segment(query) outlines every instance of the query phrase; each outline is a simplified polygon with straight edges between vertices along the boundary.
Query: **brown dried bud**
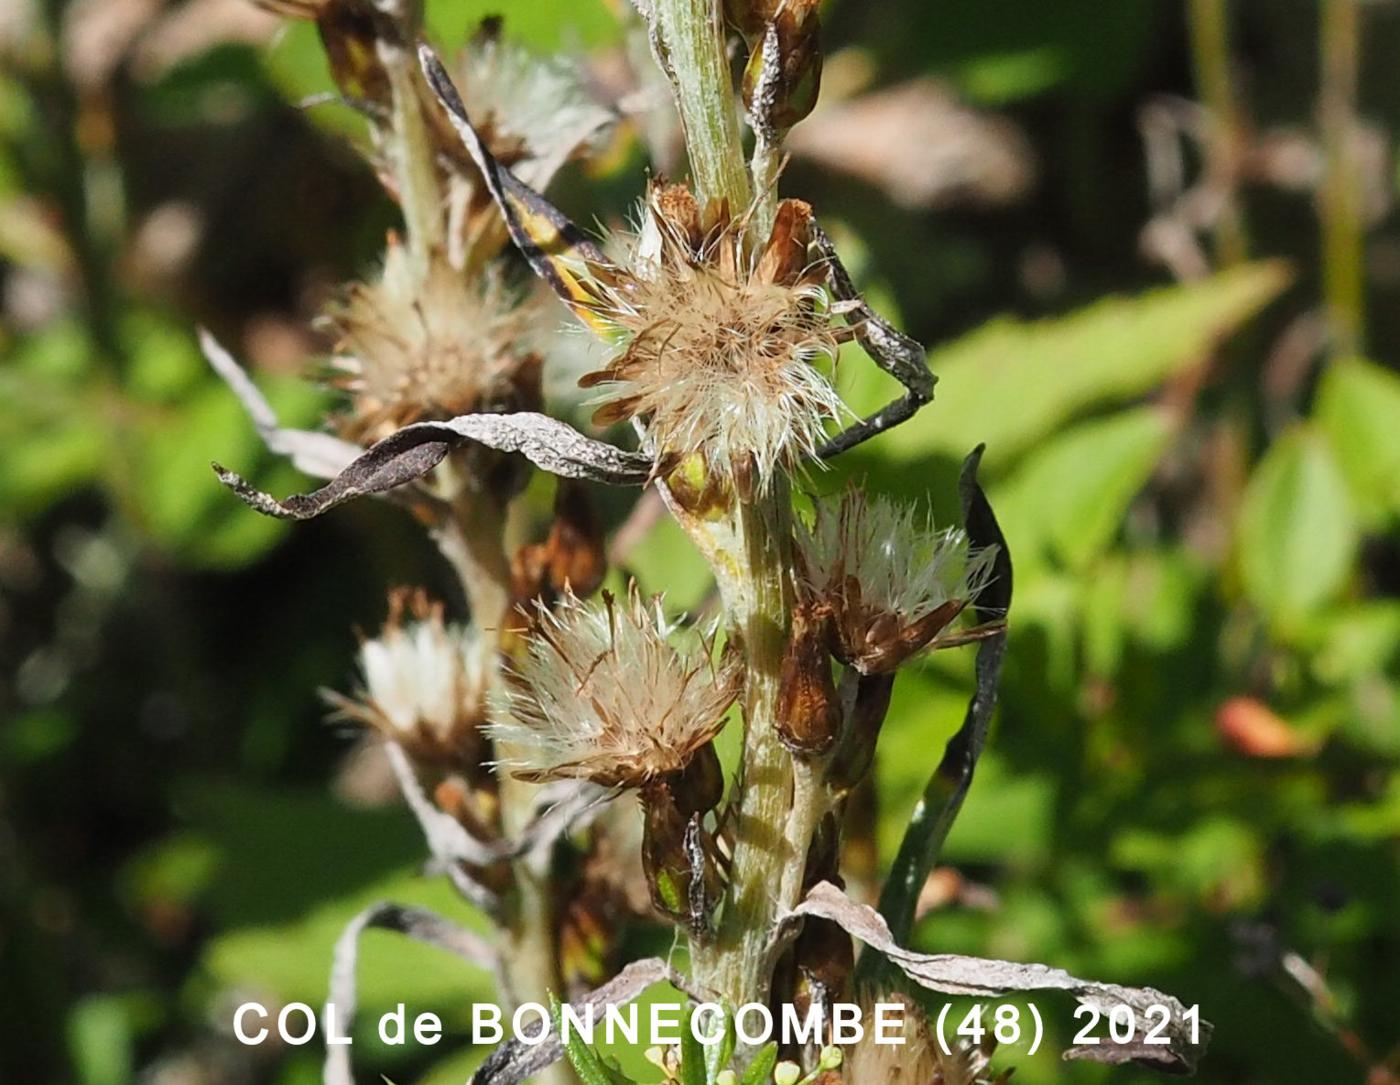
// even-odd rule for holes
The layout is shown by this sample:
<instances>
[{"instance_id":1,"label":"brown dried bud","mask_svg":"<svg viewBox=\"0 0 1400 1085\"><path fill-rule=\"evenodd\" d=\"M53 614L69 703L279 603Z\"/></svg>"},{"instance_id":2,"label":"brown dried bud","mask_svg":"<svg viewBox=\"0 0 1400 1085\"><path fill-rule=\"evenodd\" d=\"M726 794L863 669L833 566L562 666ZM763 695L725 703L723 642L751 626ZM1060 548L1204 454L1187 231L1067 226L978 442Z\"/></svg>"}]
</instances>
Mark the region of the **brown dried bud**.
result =
<instances>
[{"instance_id":1,"label":"brown dried bud","mask_svg":"<svg viewBox=\"0 0 1400 1085\"><path fill-rule=\"evenodd\" d=\"M839 793L855 787L867 774L873 762L880 732L889 707L894 681L893 672L859 676L851 716L837 749L831 760L827 775L828 784Z\"/></svg>"},{"instance_id":2,"label":"brown dried bud","mask_svg":"<svg viewBox=\"0 0 1400 1085\"><path fill-rule=\"evenodd\" d=\"M653 905L661 913L687 924L694 933L701 933L707 928L709 911L719 892L718 872L713 857L713 843L703 826L701 813L684 814L678 804L667 780L659 779L651 782L641 790L644 819L642 851L644 868Z\"/></svg>"},{"instance_id":3,"label":"brown dried bud","mask_svg":"<svg viewBox=\"0 0 1400 1085\"><path fill-rule=\"evenodd\" d=\"M685 767L668 780L672 796L681 812L687 816L698 813L703 814L715 808L723 795L723 770L716 750L712 741L699 748Z\"/></svg>"},{"instance_id":4,"label":"brown dried bud","mask_svg":"<svg viewBox=\"0 0 1400 1085\"><path fill-rule=\"evenodd\" d=\"M771 135L787 130L811 112L818 98L822 65L820 42L819 0L785 0L764 27L761 40L756 44L744 72L742 86L745 105L759 134Z\"/></svg>"},{"instance_id":5,"label":"brown dried bud","mask_svg":"<svg viewBox=\"0 0 1400 1085\"><path fill-rule=\"evenodd\" d=\"M676 232L676 238L686 243L692 254L700 252L704 237L699 204L690 189L685 184L664 184L656 187L652 194L657 212L661 220Z\"/></svg>"},{"instance_id":6,"label":"brown dried bud","mask_svg":"<svg viewBox=\"0 0 1400 1085\"><path fill-rule=\"evenodd\" d=\"M708 470L703 454L696 453L685 457L665 476L665 483L673 499L679 507L692 516L701 519L715 519L728 512L732 503L732 495L722 480Z\"/></svg>"},{"instance_id":7,"label":"brown dried bud","mask_svg":"<svg viewBox=\"0 0 1400 1085\"><path fill-rule=\"evenodd\" d=\"M824 753L835 743L841 727L841 710L831 671L831 658L828 650L827 617L816 603L799 603L793 612L790 637L781 666L777 728L784 745L795 752L809 755Z\"/></svg>"},{"instance_id":8,"label":"brown dried bud","mask_svg":"<svg viewBox=\"0 0 1400 1085\"><path fill-rule=\"evenodd\" d=\"M781 0L724 0L724 11L727 22L738 30L747 38L759 36L780 5Z\"/></svg>"},{"instance_id":9,"label":"brown dried bud","mask_svg":"<svg viewBox=\"0 0 1400 1085\"><path fill-rule=\"evenodd\" d=\"M601 585L606 571L606 559L602 530L586 488L580 483L562 478L557 485L554 504L554 520L545 548L550 586L557 592L570 591L579 596L589 595Z\"/></svg>"},{"instance_id":10,"label":"brown dried bud","mask_svg":"<svg viewBox=\"0 0 1400 1085\"><path fill-rule=\"evenodd\" d=\"M800 1018L805 1018L811 1006L820 1005L829 1008L835 1003L848 1000L850 980L854 965L854 947L851 937L837 924L829 920L808 917L793 947L796 977L791 999Z\"/></svg>"},{"instance_id":11,"label":"brown dried bud","mask_svg":"<svg viewBox=\"0 0 1400 1085\"><path fill-rule=\"evenodd\" d=\"M811 236L812 206L804 201L795 199L783 199L778 205L775 222L756 267L754 277L756 281L784 286L795 286L812 265L808 252Z\"/></svg>"}]
</instances>

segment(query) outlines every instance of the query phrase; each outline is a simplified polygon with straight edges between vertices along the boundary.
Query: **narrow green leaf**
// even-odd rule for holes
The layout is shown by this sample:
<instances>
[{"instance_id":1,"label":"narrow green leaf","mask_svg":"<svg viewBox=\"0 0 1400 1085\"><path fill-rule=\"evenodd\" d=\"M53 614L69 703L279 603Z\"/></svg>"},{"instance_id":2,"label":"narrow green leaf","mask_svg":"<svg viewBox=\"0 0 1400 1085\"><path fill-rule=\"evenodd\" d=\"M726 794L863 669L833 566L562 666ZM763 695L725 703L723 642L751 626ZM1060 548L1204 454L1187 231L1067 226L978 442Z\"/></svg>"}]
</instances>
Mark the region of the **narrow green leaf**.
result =
<instances>
[{"instance_id":1,"label":"narrow green leaf","mask_svg":"<svg viewBox=\"0 0 1400 1085\"><path fill-rule=\"evenodd\" d=\"M680 1048L681 1057L680 1078L681 1085L708 1085L707 1078L706 1051L692 1033L690 1014L688 1014L682 1026Z\"/></svg>"},{"instance_id":2,"label":"narrow green leaf","mask_svg":"<svg viewBox=\"0 0 1400 1085\"><path fill-rule=\"evenodd\" d=\"M741 1078L740 1085L767 1085L771 1078L772 1073L778 1062L778 1048L776 1043L770 1043L760 1050Z\"/></svg>"},{"instance_id":3,"label":"narrow green leaf","mask_svg":"<svg viewBox=\"0 0 1400 1085\"><path fill-rule=\"evenodd\" d=\"M605 1066L598 1055L583 1039L577 1032L565 1032L562 1022L562 1014L558 1000L551 996L551 1011L555 1028L560 1034L567 1057L583 1085L612 1085L615 1079Z\"/></svg>"},{"instance_id":4,"label":"narrow green leaf","mask_svg":"<svg viewBox=\"0 0 1400 1085\"><path fill-rule=\"evenodd\" d=\"M723 1004L723 1018L719 1027L723 1031L719 1043L708 1045L704 1048L707 1085L714 1085L720 1072L728 1067L733 1056L736 1042L732 1008L726 1000Z\"/></svg>"},{"instance_id":5,"label":"narrow green leaf","mask_svg":"<svg viewBox=\"0 0 1400 1085\"><path fill-rule=\"evenodd\" d=\"M1086 409L1130 400L1159 385L1163 380L1200 362L1218 340L1231 333L1281 291L1290 277L1284 264L1264 261L1223 272L1201 282L1162 288L1129 298L1111 298L1059 319L1028 322L1004 317L930 353L929 364L939 379L933 404L913 420L875 441L875 450L900 461L932 455L957 456L979 442L987 443L993 466L1003 466Z\"/></svg>"}]
</instances>

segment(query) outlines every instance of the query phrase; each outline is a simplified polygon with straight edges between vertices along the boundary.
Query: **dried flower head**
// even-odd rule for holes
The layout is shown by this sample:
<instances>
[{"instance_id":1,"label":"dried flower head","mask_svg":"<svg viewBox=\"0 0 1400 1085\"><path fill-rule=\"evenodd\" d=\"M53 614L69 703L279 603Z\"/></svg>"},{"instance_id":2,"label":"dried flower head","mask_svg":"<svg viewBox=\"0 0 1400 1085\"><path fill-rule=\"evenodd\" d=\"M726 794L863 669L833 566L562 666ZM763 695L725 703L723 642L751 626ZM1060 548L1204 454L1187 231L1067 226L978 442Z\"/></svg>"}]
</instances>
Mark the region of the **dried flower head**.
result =
<instances>
[{"instance_id":1,"label":"dried flower head","mask_svg":"<svg viewBox=\"0 0 1400 1085\"><path fill-rule=\"evenodd\" d=\"M752 255L745 251L741 228L722 203L701 211L689 189L679 185L653 185L645 204L641 227L623 268L599 268L583 287L589 298L577 307L618 341L619 348L602 369L585 376L579 384L600 389L595 420L603 425L634 417L643 419L658 462L699 454L710 476L744 490L763 487L778 468L790 469L824 440L827 422L839 419L846 410L818 362L836 357L840 339L830 322L821 264L808 259L811 208L797 200L783 200L767 243Z\"/></svg>"},{"instance_id":2,"label":"dried flower head","mask_svg":"<svg viewBox=\"0 0 1400 1085\"><path fill-rule=\"evenodd\" d=\"M984 1085L990 1052L958 1044L951 1055L945 1055L934 1040L927 1017L922 1007L902 994L880 996L878 1003L902 1006L901 1033L902 1043L890 1043L888 1031L884 1043L875 1043L875 1029L868 1029L862 1041L844 1050L844 1080L850 1085ZM875 1009L867 1004L866 1017L872 1016Z\"/></svg>"},{"instance_id":3,"label":"dried flower head","mask_svg":"<svg viewBox=\"0 0 1400 1085\"><path fill-rule=\"evenodd\" d=\"M857 491L848 491L837 503L819 502L812 528L797 533L805 591L829 611L836 656L863 673L886 673L932 642L985 587L997 552L993 546L973 552L962 529L937 529L930 516L883 499L871 499Z\"/></svg>"},{"instance_id":4,"label":"dried flower head","mask_svg":"<svg viewBox=\"0 0 1400 1085\"><path fill-rule=\"evenodd\" d=\"M737 695L739 672L732 664L715 669L703 647L684 655L671 645L672 627L661 612L660 599L646 600L633 590L624 602L605 593L600 604L587 604L567 591L554 608L537 607L537 625L524 658L507 677L506 690L491 697L489 732L504 751L503 767L524 779L586 778L607 786L640 787L654 779L680 772L720 730L726 711Z\"/></svg>"},{"instance_id":5,"label":"dried flower head","mask_svg":"<svg viewBox=\"0 0 1400 1085\"><path fill-rule=\"evenodd\" d=\"M543 190L568 159L586 153L607 135L617 115L594 99L585 86L577 66L560 57L538 56L501 38L502 20L495 16L485 21L455 62L455 78L480 125L479 135L494 158L532 188ZM506 240L506 229L478 170L434 102L425 112L445 161L453 165L446 175L447 240L449 261L456 267L476 267L496 253Z\"/></svg>"},{"instance_id":6,"label":"dried flower head","mask_svg":"<svg viewBox=\"0 0 1400 1085\"><path fill-rule=\"evenodd\" d=\"M423 420L441 420L468 413L535 407L538 398L539 360L529 349L531 323L538 313L490 273L473 282L438 257L431 260L425 277L416 273L405 247L391 239L380 278L374 284L356 284L328 315L328 323L338 337L334 382L352 395L351 409L338 420L345 437L367 445L404 425Z\"/></svg>"},{"instance_id":7,"label":"dried flower head","mask_svg":"<svg viewBox=\"0 0 1400 1085\"><path fill-rule=\"evenodd\" d=\"M402 744L418 761L451 768L470 767L478 758L488 679L489 652L484 650L474 628L445 622L442 604L431 600L421 591L397 590L389 596L389 615L378 637L363 640L359 653L360 686L352 698L333 693L325 694L340 718L357 721Z\"/></svg>"},{"instance_id":8,"label":"dried flower head","mask_svg":"<svg viewBox=\"0 0 1400 1085\"><path fill-rule=\"evenodd\" d=\"M564 58L538 55L501 38L500 19L488 19L459 56L454 75L483 138L499 162L510 167L517 177L532 188L543 189L568 159L606 132L617 116L591 96L576 65Z\"/></svg>"}]
</instances>

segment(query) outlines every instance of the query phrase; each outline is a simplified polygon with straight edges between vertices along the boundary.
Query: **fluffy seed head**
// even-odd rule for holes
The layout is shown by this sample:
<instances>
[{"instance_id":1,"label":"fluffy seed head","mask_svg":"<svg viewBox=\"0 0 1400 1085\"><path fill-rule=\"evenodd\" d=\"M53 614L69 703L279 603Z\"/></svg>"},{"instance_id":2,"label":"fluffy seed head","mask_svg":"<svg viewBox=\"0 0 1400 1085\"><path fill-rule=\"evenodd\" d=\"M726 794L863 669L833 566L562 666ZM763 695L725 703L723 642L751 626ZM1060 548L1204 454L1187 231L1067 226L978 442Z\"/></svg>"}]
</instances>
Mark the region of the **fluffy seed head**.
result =
<instances>
[{"instance_id":1,"label":"fluffy seed head","mask_svg":"<svg viewBox=\"0 0 1400 1085\"><path fill-rule=\"evenodd\" d=\"M328 314L328 324L338 336L334 383L351 393L352 407L339 421L344 436L368 444L404 425L426 419L443 419L470 412L532 405L532 389L538 385L538 359L528 350L529 332L534 313L489 273L472 282L441 259L433 259L424 281L414 274L404 247L391 241L379 281L350 287L344 300Z\"/></svg>"},{"instance_id":2,"label":"fluffy seed head","mask_svg":"<svg viewBox=\"0 0 1400 1085\"><path fill-rule=\"evenodd\" d=\"M537 55L501 38L499 20L488 20L460 56L453 73L478 130L493 155L532 188L543 190L560 167L576 152L606 132L617 116L590 95L576 65L563 58Z\"/></svg>"},{"instance_id":3,"label":"fluffy seed head","mask_svg":"<svg viewBox=\"0 0 1400 1085\"><path fill-rule=\"evenodd\" d=\"M485 709L487 652L482 652L478 633L470 627L445 623L442 604L430 601L422 591L391 593L389 615L378 637L363 640L358 657L360 680L354 697L326 694L339 716L372 727L389 739L400 742L418 760L458 768L475 761Z\"/></svg>"},{"instance_id":4,"label":"fluffy seed head","mask_svg":"<svg viewBox=\"0 0 1400 1085\"><path fill-rule=\"evenodd\" d=\"M634 591L622 602L605 593L600 604L583 603L569 591L553 608L538 607L537 627L524 657L507 677L506 689L490 699L490 733L504 753L503 766L524 779L586 778L607 786L639 787L653 779L680 771L718 731L739 687L739 671L731 664L714 669L702 645L684 655L669 642L673 630L661 612L659 598L647 601Z\"/></svg>"},{"instance_id":5,"label":"fluffy seed head","mask_svg":"<svg viewBox=\"0 0 1400 1085\"><path fill-rule=\"evenodd\" d=\"M834 360L839 345L826 311L820 272L807 261L809 207L797 201L784 201L767 244L753 255L745 255L740 228L721 206L702 212L684 186L654 186L645 204L642 225L622 274L598 277L593 314L615 331L621 347L603 368L582 378L580 385L600 388L596 421L604 424L640 416L659 459L700 454L711 474L725 482L766 484L777 469L791 469L823 441L827 422L839 419L846 410L818 362Z\"/></svg>"},{"instance_id":6,"label":"fluffy seed head","mask_svg":"<svg viewBox=\"0 0 1400 1085\"><path fill-rule=\"evenodd\" d=\"M830 611L838 656L864 673L886 673L934 639L978 595L987 582L996 554L994 546L973 552L962 529L937 529L930 515L852 490L836 502L819 502L812 528L799 530L798 539L805 591Z\"/></svg>"}]
</instances>

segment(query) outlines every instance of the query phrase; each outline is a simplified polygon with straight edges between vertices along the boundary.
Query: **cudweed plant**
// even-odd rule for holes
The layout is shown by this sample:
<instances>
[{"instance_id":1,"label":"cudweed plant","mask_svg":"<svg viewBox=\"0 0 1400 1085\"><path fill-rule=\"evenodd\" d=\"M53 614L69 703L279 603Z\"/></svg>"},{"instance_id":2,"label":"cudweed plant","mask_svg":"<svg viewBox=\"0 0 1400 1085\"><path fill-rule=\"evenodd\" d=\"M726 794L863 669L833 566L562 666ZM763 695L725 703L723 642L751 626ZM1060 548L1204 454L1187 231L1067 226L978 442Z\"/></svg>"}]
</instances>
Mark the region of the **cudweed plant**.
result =
<instances>
[{"instance_id":1,"label":"cudweed plant","mask_svg":"<svg viewBox=\"0 0 1400 1085\"><path fill-rule=\"evenodd\" d=\"M1084 981L1052 968L905 950L917 897L971 781L993 710L1013 585L1009 551L976 478L980 449L970 453L960 482L965 526L949 529L856 488L797 517L793 497L824 462L910 418L933 397L923 349L874 312L859 295L812 205L777 193L784 137L815 105L822 59L816 0L636 0L656 60L671 86L689 154L689 181L651 180L631 231L591 238L540 194L563 161L587 150L613 120L563 62L525 57L489 24L449 68L423 40L417 10L405 0L276 0L276 8L316 21L342 95L368 118L370 157L404 213L375 280L349 286L324 318L338 345L331 378L345 402L321 433L284 430L230 356L205 336L209 359L238 392L269 445L327 483L315 492L278 501L220 467L220 478L258 511L303 520L356 497L378 493L410 509L458 573L471 622L449 622L443 602L399 591L382 632L361 644L359 689L330 697L337 713L378 733L440 871L496 924L490 941L424 911L380 904L357 917L337 947L330 999L353 1007L357 935L369 925L401 931L494 969L511 1003L576 996L592 1007L626 1002L660 979L721 1008L779 1002L818 1012L835 1001L907 1001L907 1046L744 1050L726 1017L719 1044L653 1052L666 1081L705 1084L986 1081L986 1051L939 1052L913 991L968 995L1058 988L1095 1007L1164 1005L1173 1011L1168 1045L1105 1044L1068 1054L1190 1070L1206 1039L1169 995ZM843 893L842 827L852 794L868 778L898 669L921 651L977 643L976 692L913 817L876 911ZM712 567L722 606L708 631L680 623L659 598L601 592L605 551L588 486L651 487ZM542 412L548 301L515 280L518 256L601 346L603 361L578 382L592 391L595 427L631 435L627 446L605 442ZM541 1046L509 1042L487 1057L476 1082L627 1080L613 1064L558 1030ZM855 418L832 384L837 355L852 340L905 387L902 397L868 418ZM688 944L689 976L656 959L616 967L616 924L661 919ZM531 468L558 476L554 520L543 539L522 538L519 496ZM740 760L728 782L713 741L736 708L743 735ZM348 1047L328 1050L327 1081L349 1082ZM747 58L736 88L730 49Z\"/></svg>"}]
</instances>

